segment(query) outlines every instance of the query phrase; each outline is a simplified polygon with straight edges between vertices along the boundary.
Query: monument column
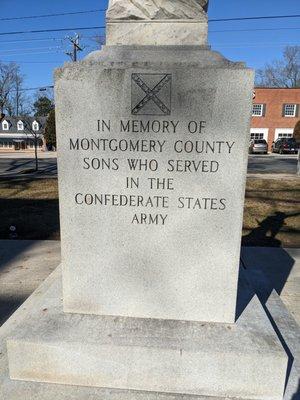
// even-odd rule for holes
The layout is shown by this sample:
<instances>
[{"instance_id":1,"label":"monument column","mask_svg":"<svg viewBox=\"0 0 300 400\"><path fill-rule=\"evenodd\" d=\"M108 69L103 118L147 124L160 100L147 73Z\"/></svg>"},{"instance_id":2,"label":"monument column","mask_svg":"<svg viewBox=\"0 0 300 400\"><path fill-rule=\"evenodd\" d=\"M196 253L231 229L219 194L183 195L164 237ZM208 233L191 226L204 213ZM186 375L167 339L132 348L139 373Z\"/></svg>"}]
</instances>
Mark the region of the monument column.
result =
<instances>
[{"instance_id":1,"label":"monument column","mask_svg":"<svg viewBox=\"0 0 300 400\"><path fill-rule=\"evenodd\" d=\"M57 70L55 79L63 286L62 294L58 279L53 283L21 326L8 340L9 377L18 380L139 391L139 399L149 399L147 392L158 399L165 395L231 397L247 399L281 400L283 394L287 365L287 357L258 299L254 296L238 320L236 312L241 238L254 72L241 63L230 62L207 46L207 0L110 0L107 15L107 45L81 62L69 64ZM109 394L97 391L97 398L110 400Z\"/></svg>"}]
</instances>

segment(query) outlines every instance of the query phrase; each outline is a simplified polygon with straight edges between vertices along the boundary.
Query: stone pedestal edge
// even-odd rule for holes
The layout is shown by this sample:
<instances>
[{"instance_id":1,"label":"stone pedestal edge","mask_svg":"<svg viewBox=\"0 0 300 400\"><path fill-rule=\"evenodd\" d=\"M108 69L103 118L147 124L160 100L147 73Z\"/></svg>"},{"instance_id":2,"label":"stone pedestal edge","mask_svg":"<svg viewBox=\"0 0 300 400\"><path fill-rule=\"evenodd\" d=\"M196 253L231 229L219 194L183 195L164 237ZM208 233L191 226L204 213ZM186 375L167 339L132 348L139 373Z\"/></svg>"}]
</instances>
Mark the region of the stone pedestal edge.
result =
<instances>
[{"instance_id":1,"label":"stone pedestal edge","mask_svg":"<svg viewBox=\"0 0 300 400\"><path fill-rule=\"evenodd\" d=\"M139 21L125 20L107 20L106 39L106 43L109 45L179 45L207 45L208 25L205 19L203 20L165 20L149 21L145 20Z\"/></svg>"}]
</instances>

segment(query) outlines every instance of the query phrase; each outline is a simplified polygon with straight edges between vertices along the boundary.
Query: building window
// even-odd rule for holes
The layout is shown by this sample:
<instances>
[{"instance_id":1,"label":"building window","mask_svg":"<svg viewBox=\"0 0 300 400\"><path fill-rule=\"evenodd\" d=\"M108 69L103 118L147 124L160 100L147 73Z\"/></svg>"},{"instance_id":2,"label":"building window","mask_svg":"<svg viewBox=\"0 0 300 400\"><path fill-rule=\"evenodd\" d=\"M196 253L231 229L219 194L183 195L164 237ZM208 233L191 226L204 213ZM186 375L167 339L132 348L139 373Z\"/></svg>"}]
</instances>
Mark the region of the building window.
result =
<instances>
[{"instance_id":1,"label":"building window","mask_svg":"<svg viewBox=\"0 0 300 400\"><path fill-rule=\"evenodd\" d=\"M293 137L293 133L278 133L278 138L291 138Z\"/></svg>"},{"instance_id":2,"label":"building window","mask_svg":"<svg viewBox=\"0 0 300 400\"><path fill-rule=\"evenodd\" d=\"M264 139L264 133L251 133L251 140L255 140Z\"/></svg>"},{"instance_id":3,"label":"building window","mask_svg":"<svg viewBox=\"0 0 300 400\"><path fill-rule=\"evenodd\" d=\"M9 129L9 125L7 121L3 121L2 124L2 129L8 131Z\"/></svg>"},{"instance_id":4,"label":"building window","mask_svg":"<svg viewBox=\"0 0 300 400\"><path fill-rule=\"evenodd\" d=\"M264 110L264 104L253 104L252 115L252 116L256 116L259 117L263 116Z\"/></svg>"},{"instance_id":5,"label":"building window","mask_svg":"<svg viewBox=\"0 0 300 400\"><path fill-rule=\"evenodd\" d=\"M29 148L31 149L35 148L35 140L29 140L27 144L28 144ZM37 142L37 146L38 148L42 148L43 146L43 141L38 139Z\"/></svg>"},{"instance_id":6,"label":"building window","mask_svg":"<svg viewBox=\"0 0 300 400\"><path fill-rule=\"evenodd\" d=\"M295 117L296 115L296 104L285 104L284 107L284 117Z\"/></svg>"},{"instance_id":7,"label":"building window","mask_svg":"<svg viewBox=\"0 0 300 400\"><path fill-rule=\"evenodd\" d=\"M17 126L18 131L23 131L24 129L24 123L22 121L18 121Z\"/></svg>"},{"instance_id":8,"label":"building window","mask_svg":"<svg viewBox=\"0 0 300 400\"><path fill-rule=\"evenodd\" d=\"M295 131L291 128L276 128L275 130L275 134L274 139L275 141L280 138L280 139L285 138L289 138L293 137L293 131Z\"/></svg>"},{"instance_id":9,"label":"building window","mask_svg":"<svg viewBox=\"0 0 300 400\"><path fill-rule=\"evenodd\" d=\"M0 142L0 147L3 148L13 148L13 142L11 141L5 140Z\"/></svg>"},{"instance_id":10,"label":"building window","mask_svg":"<svg viewBox=\"0 0 300 400\"><path fill-rule=\"evenodd\" d=\"M34 131L38 131L39 129L39 123L36 121L35 120L32 124L32 128Z\"/></svg>"}]
</instances>

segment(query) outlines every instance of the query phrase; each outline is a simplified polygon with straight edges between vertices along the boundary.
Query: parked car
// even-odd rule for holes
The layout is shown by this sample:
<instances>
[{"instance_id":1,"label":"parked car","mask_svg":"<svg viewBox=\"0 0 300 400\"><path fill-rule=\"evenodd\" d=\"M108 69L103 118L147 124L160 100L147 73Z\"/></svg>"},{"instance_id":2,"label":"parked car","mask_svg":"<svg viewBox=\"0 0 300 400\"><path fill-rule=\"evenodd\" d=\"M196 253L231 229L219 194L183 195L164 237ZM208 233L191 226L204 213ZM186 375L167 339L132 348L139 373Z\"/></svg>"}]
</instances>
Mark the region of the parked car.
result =
<instances>
[{"instance_id":1,"label":"parked car","mask_svg":"<svg viewBox=\"0 0 300 400\"><path fill-rule=\"evenodd\" d=\"M259 153L268 154L268 145L265 139L253 139L250 141L249 148L249 154Z\"/></svg>"},{"instance_id":2,"label":"parked car","mask_svg":"<svg viewBox=\"0 0 300 400\"><path fill-rule=\"evenodd\" d=\"M286 153L293 154L297 154L298 150L298 145L295 139L293 138L279 138L281 139L277 139L272 145L272 149L271 149L273 153L277 153L282 154Z\"/></svg>"}]
</instances>

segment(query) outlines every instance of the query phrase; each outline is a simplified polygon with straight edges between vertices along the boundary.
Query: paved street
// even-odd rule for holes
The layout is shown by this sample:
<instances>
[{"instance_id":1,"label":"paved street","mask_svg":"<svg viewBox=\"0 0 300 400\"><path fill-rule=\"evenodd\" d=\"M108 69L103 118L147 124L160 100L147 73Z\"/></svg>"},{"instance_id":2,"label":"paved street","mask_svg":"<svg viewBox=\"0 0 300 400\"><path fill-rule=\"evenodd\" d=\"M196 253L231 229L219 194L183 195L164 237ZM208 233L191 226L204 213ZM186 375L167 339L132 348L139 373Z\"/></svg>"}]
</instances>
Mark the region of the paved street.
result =
<instances>
[{"instance_id":1,"label":"paved street","mask_svg":"<svg viewBox=\"0 0 300 400\"><path fill-rule=\"evenodd\" d=\"M277 173L284 174L296 174L297 168L297 155L287 155L271 154L266 155L249 155L248 173L258 173L279 174Z\"/></svg>"},{"instance_id":2,"label":"paved street","mask_svg":"<svg viewBox=\"0 0 300 400\"><path fill-rule=\"evenodd\" d=\"M31 154L21 153L16 155L14 154L7 155L9 154L0 153L0 177L25 177L32 176L42 178L42 177L47 178L55 177L57 174L57 168L56 153L47 152L49 153L43 153L39 155L39 166L40 172L27 174L26 171L34 168L35 162ZM267 155L249 155L248 173L253 174L296 174L297 166L297 155L286 155L271 154Z\"/></svg>"},{"instance_id":3,"label":"paved street","mask_svg":"<svg viewBox=\"0 0 300 400\"><path fill-rule=\"evenodd\" d=\"M26 172L35 168L35 162L34 158L28 158L30 157L22 158L8 158L3 155L0 156L0 177L5 178L12 177L10 178L21 177L36 177L49 178L57 176L57 161L55 157L50 158L46 158L47 154L39 157L39 172L28 173Z\"/></svg>"}]
</instances>

